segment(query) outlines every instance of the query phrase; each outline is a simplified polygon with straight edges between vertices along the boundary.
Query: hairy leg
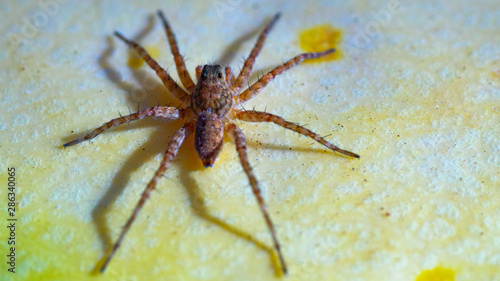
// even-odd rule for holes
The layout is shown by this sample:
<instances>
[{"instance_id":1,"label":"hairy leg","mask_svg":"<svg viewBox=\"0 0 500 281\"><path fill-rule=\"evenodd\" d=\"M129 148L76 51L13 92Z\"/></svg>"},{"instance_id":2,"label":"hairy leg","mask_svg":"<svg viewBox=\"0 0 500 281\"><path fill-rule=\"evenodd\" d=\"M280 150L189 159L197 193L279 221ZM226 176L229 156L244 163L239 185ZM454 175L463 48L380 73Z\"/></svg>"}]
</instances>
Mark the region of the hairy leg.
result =
<instances>
[{"instance_id":1,"label":"hairy leg","mask_svg":"<svg viewBox=\"0 0 500 281\"><path fill-rule=\"evenodd\" d=\"M248 100L252 98L256 95L271 81L278 75L293 67L298 64L307 59L318 58L329 54L335 51L335 49L331 49L322 52L312 53L305 53L298 55L292 59L281 65L275 68L260 78L260 79L239 95L234 98L234 102L237 104Z\"/></svg>"},{"instance_id":2,"label":"hairy leg","mask_svg":"<svg viewBox=\"0 0 500 281\"><path fill-rule=\"evenodd\" d=\"M161 19L164 26L169 43L174 59L176 66L178 74L182 83L189 93L193 91L195 86L186 68L184 60L182 56L179 51L175 37L175 36L171 28L162 11L161 10L157 12Z\"/></svg>"},{"instance_id":3,"label":"hairy leg","mask_svg":"<svg viewBox=\"0 0 500 281\"><path fill-rule=\"evenodd\" d=\"M184 117L185 109L178 109L174 107L156 106L155 107L147 108L130 115L123 116L119 118L114 119L104 124L82 138L76 139L63 145L64 147L71 146L87 140L91 139L95 137L101 133L113 127L136 120L142 119L146 117L160 117L167 120L173 120Z\"/></svg>"},{"instance_id":4,"label":"hairy leg","mask_svg":"<svg viewBox=\"0 0 500 281\"><path fill-rule=\"evenodd\" d=\"M254 122L272 122L287 129L289 129L303 135L311 138L323 145L332 150L350 157L360 158L360 156L352 152L345 150L341 149L327 141L323 138L310 130L303 127L294 123L287 121L280 117L269 113L264 112L252 111L235 111L235 116L239 119L243 121Z\"/></svg>"},{"instance_id":5,"label":"hairy leg","mask_svg":"<svg viewBox=\"0 0 500 281\"><path fill-rule=\"evenodd\" d=\"M203 71L203 66L200 65L196 67L196 76L198 82L199 80L201 75L202 69Z\"/></svg>"},{"instance_id":6,"label":"hairy leg","mask_svg":"<svg viewBox=\"0 0 500 281\"><path fill-rule=\"evenodd\" d=\"M158 181L169 167L173 158L176 156L180 147L184 140L193 130L192 124L187 124L187 125L179 129L174 135L170 141L167 149L162 160L159 168L156 172L154 176L146 188L143 192L140 199L137 204L131 216L130 216L121 232L119 237L113 246L111 251L108 255L100 271L103 272L113 257L118 248L119 248L124 237L130 228L136 218L137 215L142 208L144 204L149 197L151 192L156 186Z\"/></svg>"},{"instance_id":7,"label":"hairy leg","mask_svg":"<svg viewBox=\"0 0 500 281\"><path fill-rule=\"evenodd\" d=\"M189 96L170 76L146 51L145 49L138 44L125 38L123 35L116 31L114 32L116 36L127 44L136 51L153 70L155 70L157 74L160 78L166 87L173 95L179 99L184 103L185 103L189 100Z\"/></svg>"},{"instance_id":8,"label":"hairy leg","mask_svg":"<svg viewBox=\"0 0 500 281\"><path fill-rule=\"evenodd\" d=\"M228 132L235 141L236 149L239 156L240 161L243 168L248 177L253 193L257 200L265 219L268 228L271 234L273 240L274 246L278 254L284 274L288 273L287 272L287 267L280 249L280 246L271 220L269 215L267 211L266 205L262 197L260 188L258 187L258 183L254 175L251 167L249 163L248 158L246 151L246 141L242 131L234 124L229 124L227 127Z\"/></svg>"},{"instance_id":9,"label":"hairy leg","mask_svg":"<svg viewBox=\"0 0 500 281\"><path fill-rule=\"evenodd\" d=\"M227 87L231 87L234 82L234 75L233 75L231 67L227 66L223 69L225 70L226 78L226 84L229 86Z\"/></svg>"},{"instance_id":10,"label":"hairy leg","mask_svg":"<svg viewBox=\"0 0 500 281\"><path fill-rule=\"evenodd\" d=\"M280 17L280 15L278 12L271 21L260 34L258 39L248 58L247 58L241 71L231 88L235 92L239 92L243 86L247 83L252 71L253 66L256 58L261 50L264 42L269 32Z\"/></svg>"}]
</instances>

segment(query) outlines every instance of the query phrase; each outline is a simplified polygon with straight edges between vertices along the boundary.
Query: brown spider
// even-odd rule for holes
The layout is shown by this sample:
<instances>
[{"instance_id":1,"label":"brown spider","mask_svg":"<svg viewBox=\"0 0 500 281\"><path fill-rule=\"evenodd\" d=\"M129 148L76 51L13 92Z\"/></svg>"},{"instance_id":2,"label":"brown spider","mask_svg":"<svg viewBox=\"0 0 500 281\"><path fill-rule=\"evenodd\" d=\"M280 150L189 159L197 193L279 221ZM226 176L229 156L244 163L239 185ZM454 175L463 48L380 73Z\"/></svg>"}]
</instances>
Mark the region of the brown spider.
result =
<instances>
[{"instance_id":1,"label":"brown spider","mask_svg":"<svg viewBox=\"0 0 500 281\"><path fill-rule=\"evenodd\" d=\"M333 53L335 49L314 53L303 53L284 63L263 76L256 82L240 93L240 91L249 79L255 59L260 51L268 33L279 18L281 14L276 14L271 21L260 34L256 43L237 78L235 79L229 66L224 67L225 77L221 65L212 65L198 66L196 70L197 84L193 82L186 68L183 58L180 54L174 35L169 24L161 11L157 12L163 23L181 82L186 90L180 87L162 67L138 44L127 39L118 32L113 33L137 52L158 75L168 90L184 104L184 108L157 106L144 109L132 114L111 120L82 138L66 143L64 147L71 146L93 138L108 129L128 122L149 117L156 117L166 120L185 119L187 123L183 127L176 131L169 143L158 170L143 192L140 199L101 268L102 273L115 253L139 212L155 187L163 174L168 168L183 142L191 133L195 132L195 148L205 167L212 166L222 148L224 132L228 132L234 140L241 164L249 180L253 193L257 200L264 217L280 261L282 270L286 275L287 269L274 228L268 213L257 182L247 157L245 136L240 129L231 121L237 119L250 122L271 122L311 138L330 149L350 157L359 158L357 154L341 149L327 141L317 134L301 126L287 121L280 117L266 112L239 110L236 106L254 97L271 81L278 75L307 59L317 58Z\"/></svg>"}]
</instances>

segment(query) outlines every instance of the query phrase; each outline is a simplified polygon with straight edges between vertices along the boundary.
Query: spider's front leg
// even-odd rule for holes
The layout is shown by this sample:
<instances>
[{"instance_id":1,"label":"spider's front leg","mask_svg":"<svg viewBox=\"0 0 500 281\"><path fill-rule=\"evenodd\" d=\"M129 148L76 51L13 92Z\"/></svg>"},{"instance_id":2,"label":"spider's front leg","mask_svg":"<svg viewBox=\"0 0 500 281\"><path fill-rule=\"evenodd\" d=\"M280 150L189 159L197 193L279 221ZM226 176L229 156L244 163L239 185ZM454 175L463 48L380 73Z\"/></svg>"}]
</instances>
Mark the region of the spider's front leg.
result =
<instances>
[{"instance_id":1,"label":"spider's front leg","mask_svg":"<svg viewBox=\"0 0 500 281\"><path fill-rule=\"evenodd\" d=\"M108 255L100 271L103 272L113 257L115 253L120 246L123 239L133 223L137 215L142 208L144 204L149 197L151 192L156 186L158 181L169 167L173 158L177 155L178 151L182 144L185 138L193 132L194 128L192 124L188 123L177 131L169 142L168 147L165 153L159 168L156 172L154 176L146 188L143 192L140 199L137 204L131 216L130 216L121 232L119 237L113 246L111 251Z\"/></svg>"},{"instance_id":2,"label":"spider's front leg","mask_svg":"<svg viewBox=\"0 0 500 281\"><path fill-rule=\"evenodd\" d=\"M287 273L287 267L282 253L280 247L275 231L273 224L267 211L266 205L262 196L257 180L254 175L252 169L248 160L246 149L246 141L243 133L235 124L229 123L226 128L231 137L235 140L236 149L242 166L249 180L253 193L257 200L266 222L268 228L272 237L275 249L277 251L284 275Z\"/></svg>"},{"instance_id":3,"label":"spider's front leg","mask_svg":"<svg viewBox=\"0 0 500 281\"><path fill-rule=\"evenodd\" d=\"M235 117L243 121L254 122L272 122L278 125L296 132L300 134L311 138L323 145L332 150L350 157L357 158L361 158L358 154L342 149L334 145L327 141L319 135L304 127L288 121L284 120L283 118L269 113L256 111L249 111L239 110L234 113Z\"/></svg>"},{"instance_id":4,"label":"spider's front leg","mask_svg":"<svg viewBox=\"0 0 500 281\"><path fill-rule=\"evenodd\" d=\"M178 73L181 82L186 88L190 94L194 90L195 86L186 68L185 64L184 59L180 53L177 44L174 34L167 20L163 14L162 11L158 11L158 14L164 26L164 27L174 59Z\"/></svg>"},{"instance_id":5,"label":"spider's front leg","mask_svg":"<svg viewBox=\"0 0 500 281\"><path fill-rule=\"evenodd\" d=\"M184 109L178 109L174 107L156 106L155 107L147 108L143 110L139 111L135 113L111 120L82 138L76 139L63 145L65 147L71 146L87 140L91 139L95 137L101 133L109 129L131 121L142 119L146 117L159 117L168 120L173 120L184 117L185 111Z\"/></svg>"},{"instance_id":6,"label":"spider's front leg","mask_svg":"<svg viewBox=\"0 0 500 281\"><path fill-rule=\"evenodd\" d=\"M312 59L321 57L329 54L335 52L335 49L330 49L322 52L310 53L305 53L298 55L285 63L275 68L263 76L257 81L239 95L234 97L234 101L236 104L241 103L247 101L252 98L256 95L270 83L276 76L297 65L303 61L307 59Z\"/></svg>"},{"instance_id":7,"label":"spider's front leg","mask_svg":"<svg viewBox=\"0 0 500 281\"><path fill-rule=\"evenodd\" d=\"M158 76L169 91L176 97L184 103L188 103L189 99L189 95L183 90L159 64L150 56L144 48L135 42L130 40L126 38L119 32L115 31L115 36L116 36L136 51L151 68L156 72Z\"/></svg>"},{"instance_id":8,"label":"spider's front leg","mask_svg":"<svg viewBox=\"0 0 500 281\"><path fill-rule=\"evenodd\" d=\"M255 60L262 48L264 42L268 34L274 25L280 17L280 15L278 12L271 21L260 34L258 39L248 58L245 61L243 68L231 87L231 90L234 92L239 93L241 88L247 83L250 77Z\"/></svg>"}]
</instances>

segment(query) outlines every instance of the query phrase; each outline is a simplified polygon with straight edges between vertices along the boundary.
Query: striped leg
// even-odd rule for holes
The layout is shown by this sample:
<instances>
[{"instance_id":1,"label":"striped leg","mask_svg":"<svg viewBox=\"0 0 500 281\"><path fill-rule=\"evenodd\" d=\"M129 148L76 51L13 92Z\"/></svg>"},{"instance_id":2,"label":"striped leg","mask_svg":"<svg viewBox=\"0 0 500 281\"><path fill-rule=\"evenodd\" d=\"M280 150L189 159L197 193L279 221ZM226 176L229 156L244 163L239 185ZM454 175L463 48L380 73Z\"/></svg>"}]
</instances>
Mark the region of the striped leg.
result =
<instances>
[{"instance_id":1,"label":"striped leg","mask_svg":"<svg viewBox=\"0 0 500 281\"><path fill-rule=\"evenodd\" d=\"M182 56L179 51L175 37L175 36L168 22L162 12L163 11L158 11L158 14L161 19L164 26L169 43L174 59L176 66L178 74L182 83L189 93L193 91L195 86L186 68L184 60Z\"/></svg>"},{"instance_id":2,"label":"striped leg","mask_svg":"<svg viewBox=\"0 0 500 281\"><path fill-rule=\"evenodd\" d=\"M151 68L155 70L157 74L162 81L166 87L172 94L186 104L189 100L189 96L170 76L146 51L145 49L138 44L125 38L123 35L116 31L115 30L115 35L127 44L137 52Z\"/></svg>"},{"instance_id":3,"label":"striped leg","mask_svg":"<svg viewBox=\"0 0 500 281\"><path fill-rule=\"evenodd\" d=\"M227 66L223 69L225 70L226 78L226 83L228 87L231 87L234 82L234 75L233 75L231 67Z\"/></svg>"},{"instance_id":4,"label":"striped leg","mask_svg":"<svg viewBox=\"0 0 500 281\"><path fill-rule=\"evenodd\" d=\"M258 183L254 175L251 167L249 163L248 158L246 151L246 141L242 131L234 124L230 124L227 126L227 130L231 136L235 141L236 149L242 166L249 180L253 193L257 200L265 219L268 228L272 237L275 249L277 251L284 275L287 273L287 269L286 264L283 257L278 240L276 236L275 230L269 215L263 198L262 197L260 188L258 187Z\"/></svg>"},{"instance_id":5,"label":"striped leg","mask_svg":"<svg viewBox=\"0 0 500 281\"><path fill-rule=\"evenodd\" d=\"M113 257L118 248L119 248L124 237L130 228L136 218L137 215L143 206L146 201L150 196L151 191L155 189L158 181L169 167L173 158L176 156L180 147L184 140L188 135L192 133L194 127L190 124L187 124L186 126L179 129L174 135L170 141L167 149L162 160L159 168L156 172L154 176L146 188L143 192L140 199L137 204L131 216L130 216L121 232L119 237L113 246L111 251L108 255L100 271L103 272Z\"/></svg>"},{"instance_id":6,"label":"striped leg","mask_svg":"<svg viewBox=\"0 0 500 281\"><path fill-rule=\"evenodd\" d=\"M236 117L241 120L251 122L272 122L287 129L289 129L303 135L311 138L323 145L332 150L350 157L356 158L360 158L360 156L352 152L345 150L341 149L327 141L323 138L310 130L303 127L294 123L287 121L280 117L269 113L264 112L252 111L237 111L235 114Z\"/></svg>"},{"instance_id":7,"label":"striped leg","mask_svg":"<svg viewBox=\"0 0 500 281\"><path fill-rule=\"evenodd\" d=\"M158 106L154 106L156 107L147 108L136 113L124 116L111 120L82 138L76 139L63 145L64 147L68 147L93 138L105 131L113 127L136 120L139 120L150 116L163 118L167 120L174 120L183 117L185 110L172 107Z\"/></svg>"},{"instance_id":8,"label":"striped leg","mask_svg":"<svg viewBox=\"0 0 500 281\"><path fill-rule=\"evenodd\" d=\"M271 81L278 75L282 73L300 63L306 59L310 59L317 58L327 55L335 51L335 49L331 49L322 52L312 53L305 53L298 55L292 59L281 65L275 68L271 71L260 78L260 79L239 95L234 98L235 103L240 103L248 100L252 98L256 95Z\"/></svg>"},{"instance_id":9,"label":"striped leg","mask_svg":"<svg viewBox=\"0 0 500 281\"><path fill-rule=\"evenodd\" d=\"M248 58L247 58L241 71L231 88L235 92L239 92L242 86L246 85L251 74L252 70L255 60L262 48L264 42L269 32L280 17L280 15L278 12L271 21L260 34L258 39Z\"/></svg>"},{"instance_id":10,"label":"striped leg","mask_svg":"<svg viewBox=\"0 0 500 281\"><path fill-rule=\"evenodd\" d=\"M196 76L198 82L200 79L201 73L203 68L204 67L200 65L196 67Z\"/></svg>"}]
</instances>

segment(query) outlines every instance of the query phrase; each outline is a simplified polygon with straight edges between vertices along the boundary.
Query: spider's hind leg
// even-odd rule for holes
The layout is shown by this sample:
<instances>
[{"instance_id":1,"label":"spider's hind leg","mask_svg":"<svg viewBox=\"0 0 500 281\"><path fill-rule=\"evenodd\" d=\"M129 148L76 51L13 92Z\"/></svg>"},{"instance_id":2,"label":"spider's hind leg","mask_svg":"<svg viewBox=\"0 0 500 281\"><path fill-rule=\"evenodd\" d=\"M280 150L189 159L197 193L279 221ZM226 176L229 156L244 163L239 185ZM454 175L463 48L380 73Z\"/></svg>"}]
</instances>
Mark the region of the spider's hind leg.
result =
<instances>
[{"instance_id":1,"label":"spider's hind leg","mask_svg":"<svg viewBox=\"0 0 500 281\"><path fill-rule=\"evenodd\" d=\"M111 251L108 255L100 271L103 272L113 257L115 253L120 246L126 234L135 220L136 217L146 201L150 196L151 191L155 189L158 181L162 176L164 172L168 169L170 165L172 160L176 155L185 138L191 134L193 130L193 126L188 123L187 125L179 129L174 135L170 141L166 150L160 166L146 188L143 192L140 199L132 213L121 232L119 237L113 246Z\"/></svg>"},{"instance_id":2,"label":"spider's hind leg","mask_svg":"<svg viewBox=\"0 0 500 281\"><path fill-rule=\"evenodd\" d=\"M249 163L247 154L246 149L246 141L243 132L234 124L231 123L226 126L227 130L235 142L237 152L239 156L240 162L249 180L253 193L257 200L260 208L263 214L267 226L272 237L273 242L279 258L284 275L287 273L287 267L282 253L280 247L275 231L273 224L267 211L266 205L262 196L257 180L254 175L251 167Z\"/></svg>"},{"instance_id":3,"label":"spider's hind leg","mask_svg":"<svg viewBox=\"0 0 500 281\"><path fill-rule=\"evenodd\" d=\"M337 152L350 157L357 158L361 158L358 154L342 149L325 140L324 138L308 129L304 127L288 121L284 120L283 118L269 113L256 111L247 111L239 110L235 112L236 119L237 118L244 121L253 122L272 122L278 125L296 132L300 134L311 138L330 149Z\"/></svg>"}]
</instances>

